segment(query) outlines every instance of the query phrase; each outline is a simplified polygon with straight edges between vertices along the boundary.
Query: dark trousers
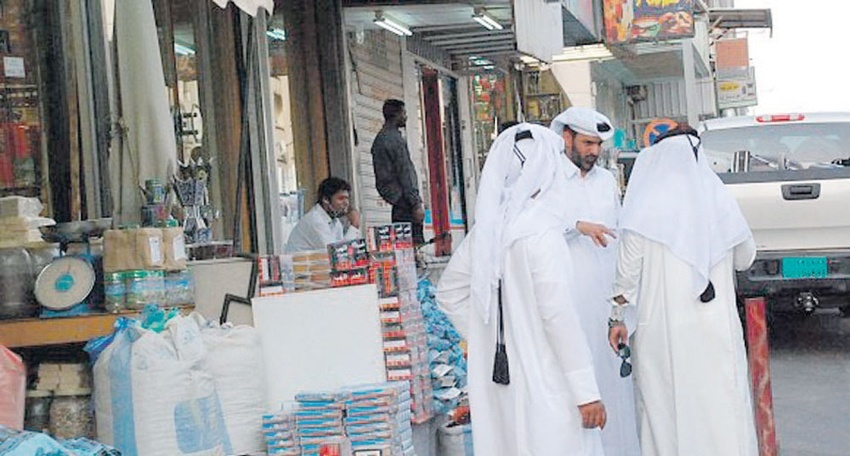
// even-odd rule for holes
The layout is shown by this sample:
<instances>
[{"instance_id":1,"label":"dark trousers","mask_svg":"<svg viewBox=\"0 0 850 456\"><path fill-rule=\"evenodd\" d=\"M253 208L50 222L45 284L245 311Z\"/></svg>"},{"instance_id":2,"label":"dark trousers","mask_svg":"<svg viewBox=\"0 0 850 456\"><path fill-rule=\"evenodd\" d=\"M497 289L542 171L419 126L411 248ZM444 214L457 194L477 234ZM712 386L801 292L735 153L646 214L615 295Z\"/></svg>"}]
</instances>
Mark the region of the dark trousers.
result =
<instances>
[{"instance_id":1,"label":"dark trousers","mask_svg":"<svg viewBox=\"0 0 850 456\"><path fill-rule=\"evenodd\" d=\"M414 222L411 208L398 205L393 205L391 215L393 223L409 222L412 226L413 239L415 244L423 244L424 242L423 224Z\"/></svg>"}]
</instances>

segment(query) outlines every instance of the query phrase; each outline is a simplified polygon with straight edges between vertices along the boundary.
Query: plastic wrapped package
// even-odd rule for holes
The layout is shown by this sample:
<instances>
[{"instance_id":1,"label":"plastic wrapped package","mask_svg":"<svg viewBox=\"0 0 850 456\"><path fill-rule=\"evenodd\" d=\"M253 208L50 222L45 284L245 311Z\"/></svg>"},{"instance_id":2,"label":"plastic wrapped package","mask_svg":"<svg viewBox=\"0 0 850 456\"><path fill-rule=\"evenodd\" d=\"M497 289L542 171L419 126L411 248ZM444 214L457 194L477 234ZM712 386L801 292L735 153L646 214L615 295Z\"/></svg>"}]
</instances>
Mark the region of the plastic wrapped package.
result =
<instances>
[{"instance_id":1,"label":"plastic wrapped package","mask_svg":"<svg viewBox=\"0 0 850 456\"><path fill-rule=\"evenodd\" d=\"M52 392L48 391L28 390L26 393L26 409L24 427L27 431L38 432L48 432L50 419L49 412L52 399Z\"/></svg>"},{"instance_id":2,"label":"plastic wrapped package","mask_svg":"<svg viewBox=\"0 0 850 456\"><path fill-rule=\"evenodd\" d=\"M0 344L0 426L6 426L13 429L23 429L25 412L26 382L26 369L21 357Z\"/></svg>"},{"instance_id":3,"label":"plastic wrapped package","mask_svg":"<svg viewBox=\"0 0 850 456\"><path fill-rule=\"evenodd\" d=\"M78 456L70 450L69 450L47 434L15 430L0 425L0 455L7 456L31 456L35 455L56 456Z\"/></svg>"},{"instance_id":4,"label":"plastic wrapped package","mask_svg":"<svg viewBox=\"0 0 850 456\"><path fill-rule=\"evenodd\" d=\"M78 390L56 391L52 400L49 413L50 419L50 434L59 439L86 438L94 436L94 419L92 414L91 397L91 389L79 389Z\"/></svg>"}]
</instances>

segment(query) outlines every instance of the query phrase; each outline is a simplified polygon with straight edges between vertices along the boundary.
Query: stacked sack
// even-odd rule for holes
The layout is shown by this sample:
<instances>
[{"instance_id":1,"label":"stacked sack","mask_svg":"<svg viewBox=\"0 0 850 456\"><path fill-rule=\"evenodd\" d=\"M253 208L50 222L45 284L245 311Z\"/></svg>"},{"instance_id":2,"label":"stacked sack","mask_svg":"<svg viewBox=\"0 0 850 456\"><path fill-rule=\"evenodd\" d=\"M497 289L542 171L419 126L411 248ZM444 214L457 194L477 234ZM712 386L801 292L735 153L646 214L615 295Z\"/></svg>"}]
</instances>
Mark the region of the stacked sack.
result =
<instances>
[{"instance_id":1,"label":"stacked sack","mask_svg":"<svg viewBox=\"0 0 850 456\"><path fill-rule=\"evenodd\" d=\"M105 346L100 353L92 353L94 360L94 401L98 439L129 455L198 456L254 453L264 451L261 419L264 408L265 393L259 339L252 327L220 327L194 314L189 317L175 316L166 322L161 333L144 327L137 322L123 323L110 340L89 344Z\"/></svg>"},{"instance_id":2,"label":"stacked sack","mask_svg":"<svg viewBox=\"0 0 850 456\"><path fill-rule=\"evenodd\" d=\"M435 298L435 287L428 279L422 279L418 285L418 297L426 323L428 334L427 338L434 396L435 410L441 414L449 413L460 405L464 400L466 395L467 375L467 362L461 347L462 338L444 312L440 310Z\"/></svg>"}]
</instances>

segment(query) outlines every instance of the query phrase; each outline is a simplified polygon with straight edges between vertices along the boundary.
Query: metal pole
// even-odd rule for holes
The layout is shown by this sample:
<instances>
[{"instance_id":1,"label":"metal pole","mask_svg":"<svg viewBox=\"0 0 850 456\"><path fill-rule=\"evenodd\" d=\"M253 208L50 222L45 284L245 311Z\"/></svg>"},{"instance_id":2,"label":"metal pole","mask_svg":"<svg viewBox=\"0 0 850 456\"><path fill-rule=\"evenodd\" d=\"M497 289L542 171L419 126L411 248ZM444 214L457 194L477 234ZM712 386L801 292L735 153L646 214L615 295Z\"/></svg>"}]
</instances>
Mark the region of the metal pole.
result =
<instances>
[{"instance_id":1,"label":"metal pole","mask_svg":"<svg viewBox=\"0 0 850 456\"><path fill-rule=\"evenodd\" d=\"M768 333L766 319L766 299L762 297L745 299L746 321L746 335L748 346L748 355L755 414L755 420L760 456L778 456L778 450L773 409L773 403L769 363L769 350Z\"/></svg>"}]
</instances>

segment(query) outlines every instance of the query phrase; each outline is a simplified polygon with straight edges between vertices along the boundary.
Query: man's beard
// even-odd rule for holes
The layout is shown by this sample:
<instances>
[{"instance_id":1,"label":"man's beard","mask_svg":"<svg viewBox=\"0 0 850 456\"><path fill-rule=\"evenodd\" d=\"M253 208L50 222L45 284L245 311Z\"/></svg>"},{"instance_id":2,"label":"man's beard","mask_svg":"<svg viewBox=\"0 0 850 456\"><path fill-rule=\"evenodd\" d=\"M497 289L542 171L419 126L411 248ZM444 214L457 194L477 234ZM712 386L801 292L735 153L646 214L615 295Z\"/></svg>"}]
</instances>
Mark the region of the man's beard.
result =
<instances>
[{"instance_id":1,"label":"man's beard","mask_svg":"<svg viewBox=\"0 0 850 456\"><path fill-rule=\"evenodd\" d=\"M574 147L571 154L569 154L569 157L574 164L580 169L586 172L590 171L595 165L599 156L589 155L583 158Z\"/></svg>"}]
</instances>

